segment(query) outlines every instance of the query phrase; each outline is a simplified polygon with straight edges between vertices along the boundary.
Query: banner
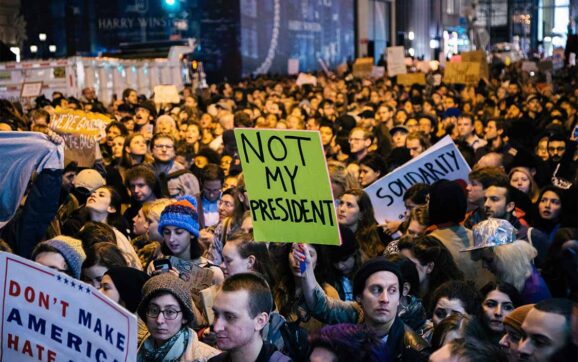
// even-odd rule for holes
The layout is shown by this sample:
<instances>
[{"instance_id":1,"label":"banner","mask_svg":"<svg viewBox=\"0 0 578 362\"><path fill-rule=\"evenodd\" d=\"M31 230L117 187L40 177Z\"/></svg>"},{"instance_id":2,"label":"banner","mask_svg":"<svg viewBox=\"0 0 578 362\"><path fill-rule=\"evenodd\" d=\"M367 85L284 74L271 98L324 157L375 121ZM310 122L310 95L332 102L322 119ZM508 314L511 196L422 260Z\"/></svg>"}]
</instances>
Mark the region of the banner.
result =
<instances>
[{"instance_id":1,"label":"banner","mask_svg":"<svg viewBox=\"0 0 578 362\"><path fill-rule=\"evenodd\" d=\"M409 73L405 74L398 74L397 77L397 84L403 85L406 86L410 86L416 84L425 85L426 83L425 74L423 73Z\"/></svg>"},{"instance_id":2,"label":"banner","mask_svg":"<svg viewBox=\"0 0 578 362\"><path fill-rule=\"evenodd\" d=\"M243 170L253 222L254 240L270 242L297 242L332 245L340 245L340 240L331 186L319 132L313 131L296 131L235 129L235 135Z\"/></svg>"},{"instance_id":3,"label":"banner","mask_svg":"<svg viewBox=\"0 0 578 362\"><path fill-rule=\"evenodd\" d=\"M404 47L400 46L394 47L388 47L386 51L387 51L387 66L388 76L392 77L399 74L403 74L407 73L405 62Z\"/></svg>"},{"instance_id":4,"label":"banner","mask_svg":"<svg viewBox=\"0 0 578 362\"><path fill-rule=\"evenodd\" d=\"M451 84L475 84L479 82L480 78L480 64L471 62L451 62L446 64L446 67L444 73L444 83Z\"/></svg>"},{"instance_id":5,"label":"banner","mask_svg":"<svg viewBox=\"0 0 578 362\"><path fill-rule=\"evenodd\" d=\"M467 182L470 168L453 142L450 136L446 136L416 158L409 161L375 182L365 189L371 200L377 222L381 224L385 221L403 220L405 211L405 205L403 201L403 195L411 186L417 183L431 184L441 179L455 180L461 179Z\"/></svg>"},{"instance_id":6,"label":"banner","mask_svg":"<svg viewBox=\"0 0 578 362\"><path fill-rule=\"evenodd\" d=\"M100 157L99 140L105 136L105 128L112 121L104 114L63 109L57 109L49 126L53 130L64 138L65 142L65 165L72 161L78 162L78 167L92 167L96 159Z\"/></svg>"},{"instance_id":7,"label":"banner","mask_svg":"<svg viewBox=\"0 0 578 362\"><path fill-rule=\"evenodd\" d=\"M180 98L179 93L175 85L158 85L154 87L154 102L158 104L165 103L180 103Z\"/></svg>"},{"instance_id":8,"label":"banner","mask_svg":"<svg viewBox=\"0 0 578 362\"><path fill-rule=\"evenodd\" d=\"M101 294L95 288L57 271L12 254L0 252L0 263L3 274L0 280L0 312L2 316L0 323L0 362L25 361L52 361L57 362L80 361L135 361L137 346L137 323L136 316Z\"/></svg>"}]
</instances>

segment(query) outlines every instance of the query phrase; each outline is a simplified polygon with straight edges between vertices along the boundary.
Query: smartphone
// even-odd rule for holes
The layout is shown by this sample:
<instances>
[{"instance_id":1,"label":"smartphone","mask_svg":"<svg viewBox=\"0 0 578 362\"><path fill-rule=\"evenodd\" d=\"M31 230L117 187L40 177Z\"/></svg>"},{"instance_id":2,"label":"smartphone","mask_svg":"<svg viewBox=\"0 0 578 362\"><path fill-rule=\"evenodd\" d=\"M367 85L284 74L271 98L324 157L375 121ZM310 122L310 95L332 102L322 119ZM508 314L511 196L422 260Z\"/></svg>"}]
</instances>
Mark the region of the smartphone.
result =
<instances>
[{"instance_id":1,"label":"smartphone","mask_svg":"<svg viewBox=\"0 0 578 362\"><path fill-rule=\"evenodd\" d=\"M156 271L167 272L172 268L172 267L171 263L169 259L158 259L153 261L153 264Z\"/></svg>"}]
</instances>

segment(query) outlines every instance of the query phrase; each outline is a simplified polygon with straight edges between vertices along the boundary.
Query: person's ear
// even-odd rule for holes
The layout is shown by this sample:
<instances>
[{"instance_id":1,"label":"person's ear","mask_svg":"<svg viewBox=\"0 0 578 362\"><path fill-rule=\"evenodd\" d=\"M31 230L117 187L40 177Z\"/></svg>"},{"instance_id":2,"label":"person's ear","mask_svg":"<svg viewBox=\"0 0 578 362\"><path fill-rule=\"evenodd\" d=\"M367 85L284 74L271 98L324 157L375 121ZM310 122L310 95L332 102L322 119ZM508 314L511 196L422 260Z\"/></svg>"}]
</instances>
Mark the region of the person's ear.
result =
<instances>
[{"instance_id":1,"label":"person's ear","mask_svg":"<svg viewBox=\"0 0 578 362\"><path fill-rule=\"evenodd\" d=\"M256 259L254 255L249 255L246 262L247 262L247 269L249 270L253 270L255 263Z\"/></svg>"},{"instance_id":2,"label":"person's ear","mask_svg":"<svg viewBox=\"0 0 578 362\"><path fill-rule=\"evenodd\" d=\"M109 214L116 213L116 208L112 206L109 206L107 209L107 211Z\"/></svg>"},{"instance_id":3,"label":"person's ear","mask_svg":"<svg viewBox=\"0 0 578 362\"><path fill-rule=\"evenodd\" d=\"M260 313L254 318L255 325L254 323L256 332L257 331L260 331L268 324L269 320L269 314L264 312Z\"/></svg>"},{"instance_id":4,"label":"person's ear","mask_svg":"<svg viewBox=\"0 0 578 362\"><path fill-rule=\"evenodd\" d=\"M507 203L506 207L506 211L509 213L513 211L515 208L515 202L511 201L512 202Z\"/></svg>"},{"instance_id":5,"label":"person's ear","mask_svg":"<svg viewBox=\"0 0 578 362\"><path fill-rule=\"evenodd\" d=\"M435 263L434 262L430 262L426 264L426 273L429 274L432 272L435 266Z\"/></svg>"},{"instance_id":6,"label":"person's ear","mask_svg":"<svg viewBox=\"0 0 578 362\"><path fill-rule=\"evenodd\" d=\"M411 287L410 283L404 281L402 291L402 295L403 297L407 297L411 289Z\"/></svg>"}]
</instances>

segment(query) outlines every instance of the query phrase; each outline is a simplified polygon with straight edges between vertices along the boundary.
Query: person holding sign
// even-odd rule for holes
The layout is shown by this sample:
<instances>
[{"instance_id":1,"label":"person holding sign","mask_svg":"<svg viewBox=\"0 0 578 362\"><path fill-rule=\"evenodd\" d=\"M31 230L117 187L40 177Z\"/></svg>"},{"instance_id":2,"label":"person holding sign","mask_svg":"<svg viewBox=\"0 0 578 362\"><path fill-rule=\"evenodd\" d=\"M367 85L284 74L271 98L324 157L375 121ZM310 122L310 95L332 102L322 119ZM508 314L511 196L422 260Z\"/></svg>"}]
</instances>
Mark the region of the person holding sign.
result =
<instances>
[{"instance_id":1,"label":"person holding sign","mask_svg":"<svg viewBox=\"0 0 578 362\"><path fill-rule=\"evenodd\" d=\"M143 298L137 309L140 318L144 320L150 334L138 348L137 362L145 362L180 361L184 362L193 361L204 362L219 354L219 351L199 341L195 331L187 326L191 322L196 322L195 314L193 310L191 291L186 282L170 273L164 273L153 277L145 283L142 290Z\"/></svg>"}]
</instances>

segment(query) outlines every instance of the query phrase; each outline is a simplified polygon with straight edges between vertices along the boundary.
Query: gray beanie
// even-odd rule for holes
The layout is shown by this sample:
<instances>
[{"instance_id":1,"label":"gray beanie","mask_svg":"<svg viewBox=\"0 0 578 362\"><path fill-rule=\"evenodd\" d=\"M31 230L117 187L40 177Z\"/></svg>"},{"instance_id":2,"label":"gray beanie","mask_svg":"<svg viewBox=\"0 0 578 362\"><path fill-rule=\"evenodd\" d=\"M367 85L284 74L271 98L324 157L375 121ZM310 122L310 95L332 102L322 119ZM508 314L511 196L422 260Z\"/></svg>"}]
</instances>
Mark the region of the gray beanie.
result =
<instances>
[{"instance_id":1,"label":"gray beanie","mask_svg":"<svg viewBox=\"0 0 578 362\"><path fill-rule=\"evenodd\" d=\"M70 270L70 275L77 279L80 279L82 265L86 257L81 240L76 239L65 235L59 235L54 238L38 244L33 253L33 257L42 251L42 246L45 245L57 250L64 258Z\"/></svg>"},{"instance_id":2,"label":"gray beanie","mask_svg":"<svg viewBox=\"0 0 578 362\"><path fill-rule=\"evenodd\" d=\"M170 273L162 273L152 277L144 285L142 291L143 297L138 307L137 311L142 320L146 321L146 313L150 300L160 294L164 294L168 293L174 296L179 302L182 309L183 317L190 322L196 321L195 315L193 311L192 302L192 296L191 291L187 283L178 277Z\"/></svg>"}]
</instances>

